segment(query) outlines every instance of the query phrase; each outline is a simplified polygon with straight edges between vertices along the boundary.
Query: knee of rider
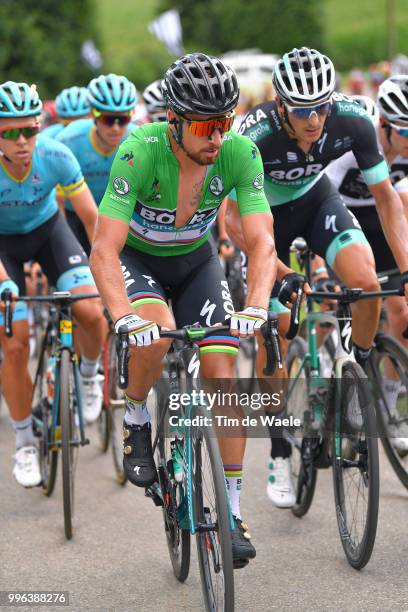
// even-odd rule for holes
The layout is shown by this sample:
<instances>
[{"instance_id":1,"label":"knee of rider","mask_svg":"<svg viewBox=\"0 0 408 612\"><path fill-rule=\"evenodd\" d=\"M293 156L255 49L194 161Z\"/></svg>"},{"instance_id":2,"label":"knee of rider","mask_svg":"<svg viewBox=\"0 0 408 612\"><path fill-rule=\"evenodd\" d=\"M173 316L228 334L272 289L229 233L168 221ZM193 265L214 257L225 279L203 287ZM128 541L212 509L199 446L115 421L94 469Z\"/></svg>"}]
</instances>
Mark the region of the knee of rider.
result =
<instances>
[{"instance_id":1,"label":"knee of rider","mask_svg":"<svg viewBox=\"0 0 408 612\"><path fill-rule=\"evenodd\" d=\"M202 360L200 365L203 378L208 379L222 379L229 380L235 377L235 372L234 363L231 359L230 355L224 355L220 352L217 359Z\"/></svg>"},{"instance_id":2,"label":"knee of rider","mask_svg":"<svg viewBox=\"0 0 408 612\"><path fill-rule=\"evenodd\" d=\"M408 308L404 298L400 298L396 299L391 299L386 301L386 308L388 316L397 319L407 321L408 319Z\"/></svg>"},{"instance_id":3,"label":"knee of rider","mask_svg":"<svg viewBox=\"0 0 408 612\"><path fill-rule=\"evenodd\" d=\"M27 333L27 338L18 338L14 336L11 338L4 339L2 346L3 347L4 355L5 359L9 360L15 363L24 364L28 361L29 349L29 338Z\"/></svg>"},{"instance_id":4,"label":"knee of rider","mask_svg":"<svg viewBox=\"0 0 408 612\"><path fill-rule=\"evenodd\" d=\"M93 303L89 300L78 302L74 305L73 310L74 315L80 325L86 328L101 323L104 317L102 310L99 304Z\"/></svg>"},{"instance_id":5,"label":"knee of rider","mask_svg":"<svg viewBox=\"0 0 408 612\"><path fill-rule=\"evenodd\" d=\"M365 291L376 291L380 290L380 286L378 280L375 270L374 266L366 265L368 266L363 266L357 270L355 272L349 280L348 285L350 287L357 287L362 289Z\"/></svg>"}]
</instances>

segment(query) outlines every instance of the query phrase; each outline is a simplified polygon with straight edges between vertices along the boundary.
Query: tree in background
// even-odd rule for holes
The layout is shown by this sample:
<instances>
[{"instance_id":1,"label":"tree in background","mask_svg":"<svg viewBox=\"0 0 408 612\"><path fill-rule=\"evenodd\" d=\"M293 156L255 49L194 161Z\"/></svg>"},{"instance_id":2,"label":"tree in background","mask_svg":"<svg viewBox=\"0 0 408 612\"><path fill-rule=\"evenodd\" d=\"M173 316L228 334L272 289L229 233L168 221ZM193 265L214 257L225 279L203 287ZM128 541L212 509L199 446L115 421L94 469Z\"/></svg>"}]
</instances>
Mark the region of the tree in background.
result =
<instances>
[{"instance_id":1,"label":"tree in background","mask_svg":"<svg viewBox=\"0 0 408 612\"><path fill-rule=\"evenodd\" d=\"M0 83L8 80L23 81L37 84L40 95L43 99L52 98L62 89L74 85L85 86L96 73L81 58L81 46L87 40L97 41L94 13L94 5L92 0L15 0L0 0Z\"/></svg>"},{"instance_id":2,"label":"tree in background","mask_svg":"<svg viewBox=\"0 0 408 612\"><path fill-rule=\"evenodd\" d=\"M307 46L323 49L323 14L321 8L322 3L318 0L252 0L244 1L240 0L171 0L160 0L158 13L171 8L177 8L180 12L183 29L184 45L189 49L199 50L204 49L216 54L232 50L257 47L265 53L281 54L297 46Z\"/></svg>"}]
</instances>

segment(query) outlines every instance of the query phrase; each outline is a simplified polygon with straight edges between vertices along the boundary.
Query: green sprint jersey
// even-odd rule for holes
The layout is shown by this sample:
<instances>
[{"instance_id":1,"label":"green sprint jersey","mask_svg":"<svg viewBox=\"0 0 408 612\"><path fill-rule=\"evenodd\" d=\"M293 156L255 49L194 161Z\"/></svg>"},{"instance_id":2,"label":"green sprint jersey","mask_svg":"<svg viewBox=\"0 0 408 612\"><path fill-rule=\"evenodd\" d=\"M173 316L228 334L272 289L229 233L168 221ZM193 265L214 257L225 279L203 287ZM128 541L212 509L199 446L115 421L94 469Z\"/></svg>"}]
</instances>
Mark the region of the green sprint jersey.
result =
<instances>
[{"instance_id":1,"label":"green sprint jersey","mask_svg":"<svg viewBox=\"0 0 408 612\"><path fill-rule=\"evenodd\" d=\"M240 214L263 213L271 211L262 187L264 176L262 162L257 146L248 139L231 131L225 135L220 153L215 163L208 166L198 209L183 227L176 229L175 224L178 190L179 163L171 148L167 131L168 123L160 122L143 126L129 136L119 148L112 166L108 186L99 208L99 213L129 223L128 246L148 254L160 256L180 255L193 251L208 239L210 227L214 222L223 199L234 188L236 192Z\"/></svg>"}]
</instances>

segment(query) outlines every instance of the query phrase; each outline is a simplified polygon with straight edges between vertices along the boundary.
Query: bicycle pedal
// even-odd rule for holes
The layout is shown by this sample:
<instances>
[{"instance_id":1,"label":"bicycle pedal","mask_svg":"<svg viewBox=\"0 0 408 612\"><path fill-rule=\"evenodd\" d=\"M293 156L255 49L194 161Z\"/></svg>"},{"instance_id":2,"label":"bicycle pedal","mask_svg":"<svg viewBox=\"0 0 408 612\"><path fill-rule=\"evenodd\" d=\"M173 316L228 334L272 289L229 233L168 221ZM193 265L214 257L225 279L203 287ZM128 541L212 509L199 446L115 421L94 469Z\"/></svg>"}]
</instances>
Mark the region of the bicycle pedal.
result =
<instances>
[{"instance_id":1,"label":"bicycle pedal","mask_svg":"<svg viewBox=\"0 0 408 612\"><path fill-rule=\"evenodd\" d=\"M145 497L147 497L153 500L154 504L157 506L164 506L161 489L158 483L156 482L146 489L145 490Z\"/></svg>"},{"instance_id":2,"label":"bicycle pedal","mask_svg":"<svg viewBox=\"0 0 408 612\"><path fill-rule=\"evenodd\" d=\"M249 564L249 560L247 559L234 559L233 562L233 566L234 570L237 569L241 569L245 567Z\"/></svg>"}]
</instances>

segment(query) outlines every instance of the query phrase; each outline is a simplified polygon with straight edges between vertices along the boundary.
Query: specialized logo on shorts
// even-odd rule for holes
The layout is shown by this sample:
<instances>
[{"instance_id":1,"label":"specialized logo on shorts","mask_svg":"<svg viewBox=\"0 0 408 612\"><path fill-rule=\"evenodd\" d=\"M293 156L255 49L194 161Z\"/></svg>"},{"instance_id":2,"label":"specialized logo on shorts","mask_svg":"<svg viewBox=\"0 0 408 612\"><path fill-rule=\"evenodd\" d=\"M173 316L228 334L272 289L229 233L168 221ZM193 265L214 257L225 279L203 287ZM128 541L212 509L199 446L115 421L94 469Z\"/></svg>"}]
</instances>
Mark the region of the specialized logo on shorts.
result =
<instances>
[{"instance_id":1,"label":"specialized logo on shorts","mask_svg":"<svg viewBox=\"0 0 408 612\"><path fill-rule=\"evenodd\" d=\"M124 195L128 193L130 189L129 183L127 182L125 178L121 177L116 177L113 182L113 185L115 192L121 195Z\"/></svg>"},{"instance_id":2,"label":"specialized logo on shorts","mask_svg":"<svg viewBox=\"0 0 408 612\"><path fill-rule=\"evenodd\" d=\"M213 195L218 196L223 192L224 188L222 180L220 176L216 175L211 180L209 186L209 190Z\"/></svg>"},{"instance_id":3,"label":"specialized logo on shorts","mask_svg":"<svg viewBox=\"0 0 408 612\"><path fill-rule=\"evenodd\" d=\"M263 173L259 173L255 178L253 181L253 185L256 189L260 190L263 188L264 182L264 175Z\"/></svg>"}]
</instances>

